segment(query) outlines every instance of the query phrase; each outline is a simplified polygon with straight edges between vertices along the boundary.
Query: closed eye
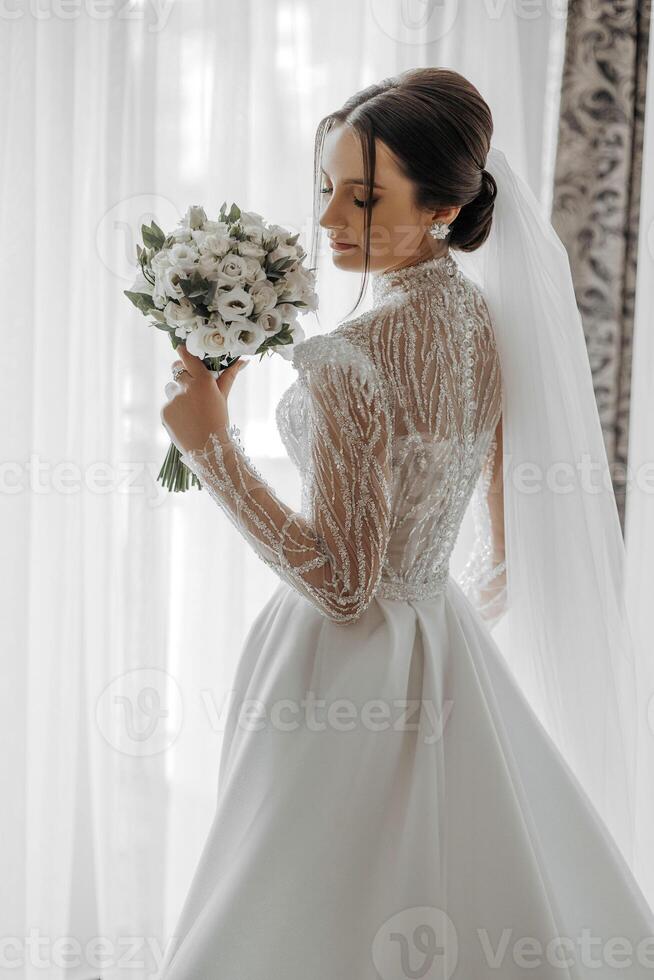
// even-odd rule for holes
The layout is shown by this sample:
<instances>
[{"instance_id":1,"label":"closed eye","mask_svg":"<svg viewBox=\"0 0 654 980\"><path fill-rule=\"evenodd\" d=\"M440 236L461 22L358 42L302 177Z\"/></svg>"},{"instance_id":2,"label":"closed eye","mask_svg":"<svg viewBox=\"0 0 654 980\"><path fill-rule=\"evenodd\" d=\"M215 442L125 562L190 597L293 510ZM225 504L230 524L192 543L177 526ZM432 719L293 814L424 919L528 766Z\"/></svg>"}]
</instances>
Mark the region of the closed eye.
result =
<instances>
[{"instance_id":1,"label":"closed eye","mask_svg":"<svg viewBox=\"0 0 654 980\"><path fill-rule=\"evenodd\" d=\"M365 208L367 205L365 201L359 199L353 196L353 202L357 207L361 208ZM332 189L327 187L321 188L320 193L323 194L331 193ZM370 203L372 207L377 202L378 198L373 198Z\"/></svg>"}]
</instances>

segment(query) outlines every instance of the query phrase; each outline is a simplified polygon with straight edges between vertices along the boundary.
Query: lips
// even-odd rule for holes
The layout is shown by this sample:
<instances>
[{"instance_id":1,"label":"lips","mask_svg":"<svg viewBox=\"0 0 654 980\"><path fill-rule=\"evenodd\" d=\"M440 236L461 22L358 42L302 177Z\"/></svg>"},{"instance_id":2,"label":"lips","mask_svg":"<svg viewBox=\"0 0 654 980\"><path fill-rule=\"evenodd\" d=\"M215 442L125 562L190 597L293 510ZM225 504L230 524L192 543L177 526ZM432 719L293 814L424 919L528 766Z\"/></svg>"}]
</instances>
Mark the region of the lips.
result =
<instances>
[{"instance_id":1,"label":"lips","mask_svg":"<svg viewBox=\"0 0 654 980\"><path fill-rule=\"evenodd\" d=\"M344 251L358 247L355 245L350 243L342 242L332 239L330 239L330 247L335 250Z\"/></svg>"}]
</instances>

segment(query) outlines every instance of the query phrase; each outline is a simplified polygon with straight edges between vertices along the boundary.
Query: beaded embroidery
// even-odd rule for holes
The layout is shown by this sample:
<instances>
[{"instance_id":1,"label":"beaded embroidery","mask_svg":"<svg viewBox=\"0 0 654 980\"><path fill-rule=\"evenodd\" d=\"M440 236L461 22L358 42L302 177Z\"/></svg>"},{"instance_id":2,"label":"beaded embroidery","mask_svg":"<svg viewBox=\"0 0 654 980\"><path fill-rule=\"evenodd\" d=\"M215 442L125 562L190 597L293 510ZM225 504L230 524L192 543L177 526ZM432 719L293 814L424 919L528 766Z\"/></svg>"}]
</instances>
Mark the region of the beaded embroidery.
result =
<instances>
[{"instance_id":1,"label":"beaded embroidery","mask_svg":"<svg viewBox=\"0 0 654 980\"><path fill-rule=\"evenodd\" d=\"M449 252L443 256L372 276L373 308L320 336L311 337L295 345L292 358L299 377L286 389L276 407L276 422L286 450L302 476L302 511L294 513L278 497L247 457L234 425L223 444L211 433L204 447L181 457L267 565L335 623L358 619L375 596L400 600L432 598L445 592L449 576L449 561L468 502L473 494L477 547L458 582L483 615L496 617L503 599L499 594L489 612L481 589L497 574L503 556L492 554L490 527L484 511L485 472L494 447L493 435L501 413L501 380L491 321L481 292L461 271Z\"/></svg>"}]
</instances>

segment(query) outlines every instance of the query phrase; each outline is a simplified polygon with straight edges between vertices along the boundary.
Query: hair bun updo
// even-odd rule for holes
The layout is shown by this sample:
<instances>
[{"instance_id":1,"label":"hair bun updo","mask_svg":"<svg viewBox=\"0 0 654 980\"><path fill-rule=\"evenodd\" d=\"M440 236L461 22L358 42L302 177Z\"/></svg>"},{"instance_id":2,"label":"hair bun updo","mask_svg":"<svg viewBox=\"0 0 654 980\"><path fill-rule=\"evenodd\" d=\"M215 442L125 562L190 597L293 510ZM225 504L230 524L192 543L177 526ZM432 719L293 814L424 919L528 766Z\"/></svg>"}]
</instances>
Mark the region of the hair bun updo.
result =
<instances>
[{"instance_id":1,"label":"hair bun updo","mask_svg":"<svg viewBox=\"0 0 654 980\"><path fill-rule=\"evenodd\" d=\"M464 251L472 251L479 247L487 238L490 230L497 191L497 185L495 179L489 171L481 169L481 186L478 195L463 206L451 226L451 232L449 238L450 246Z\"/></svg>"}]
</instances>

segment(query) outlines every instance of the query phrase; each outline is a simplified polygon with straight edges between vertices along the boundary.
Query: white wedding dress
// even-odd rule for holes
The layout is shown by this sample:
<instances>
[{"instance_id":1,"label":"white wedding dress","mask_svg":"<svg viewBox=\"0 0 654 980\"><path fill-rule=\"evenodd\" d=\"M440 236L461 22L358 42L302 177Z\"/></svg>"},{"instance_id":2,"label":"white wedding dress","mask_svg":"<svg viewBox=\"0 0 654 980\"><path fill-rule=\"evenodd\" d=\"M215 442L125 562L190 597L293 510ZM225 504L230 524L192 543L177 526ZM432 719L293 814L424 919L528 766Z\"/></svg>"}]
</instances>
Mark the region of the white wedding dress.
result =
<instances>
[{"instance_id":1,"label":"white wedding dress","mask_svg":"<svg viewBox=\"0 0 654 980\"><path fill-rule=\"evenodd\" d=\"M466 507L483 482L501 412L501 381L493 328L481 293L449 254L373 277L374 308L324 335L297 343L293 356L298 378L281 397L276 419L289 454L303 475L302 512L290 510L249 462L233 426L226 445L211 436L204 448L181 457L259 555L282 579L248 631L233 684L237 693L224 736L215 816L160 975L164 980L457 980L654 977L653 915L612 838L516 684L488 627L490 616L474 581L452 579L448 563ZM260 706L239 715L244 702Z\"/></svg>"}]
</instances>

